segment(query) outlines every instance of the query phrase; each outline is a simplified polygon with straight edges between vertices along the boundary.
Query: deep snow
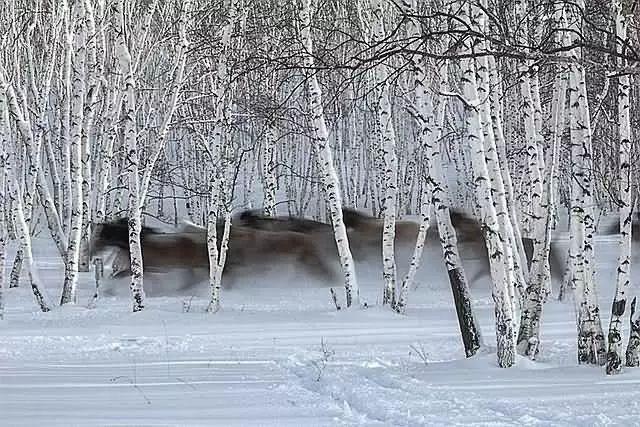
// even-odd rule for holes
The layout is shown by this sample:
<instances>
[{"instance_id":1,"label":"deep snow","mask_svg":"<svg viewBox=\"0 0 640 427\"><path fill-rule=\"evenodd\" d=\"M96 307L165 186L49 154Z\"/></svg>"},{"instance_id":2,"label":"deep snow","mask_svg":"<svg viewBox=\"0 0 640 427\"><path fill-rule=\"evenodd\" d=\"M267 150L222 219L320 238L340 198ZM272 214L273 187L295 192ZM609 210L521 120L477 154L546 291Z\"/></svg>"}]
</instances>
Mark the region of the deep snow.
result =
<instances>
[{"instance_id":1,"label":"deep snow","mask_svg":"<svg viewBox=\"0 0 640 427\"><path fill-rule=\"evenodd\" d=\"M82 275L79 305L55 308L51 313L38 313L28 286L7 291L5 320L0 323L0 425L281 425L302 426L367 425L637 425L640 421L640 370L625 370L622 375L607 378L603 369L576 366L575 329L573 302L561 303L553 300L544 308L542 353L536 363L519 358L517 368L499 369L495 363L492 301L486 280L473 287L474 306L487 346L481 355L464 360L455 314L437 251L425 253L426 265L417 288L410 295L407 316L399 316L378 305L382 284L371 274L361 280L362 293L370 308L336 312L326 288L290 283L291 275L276 282L257 276L222 292L222 312L205 314L207 285L203 283L197 296L172 294L172 277L151 289L157 297L148 297L143 313L131 314L126 281L112 282L118 296L102 298L94 310L85 307L93 290L93 272ZM599 243L599 294L606 329L614 285L615 237L607 237ZM52 302L58 301L63 272L50 242L37 240L35 244L36 259Z\"/></svg>"}]
</instances>

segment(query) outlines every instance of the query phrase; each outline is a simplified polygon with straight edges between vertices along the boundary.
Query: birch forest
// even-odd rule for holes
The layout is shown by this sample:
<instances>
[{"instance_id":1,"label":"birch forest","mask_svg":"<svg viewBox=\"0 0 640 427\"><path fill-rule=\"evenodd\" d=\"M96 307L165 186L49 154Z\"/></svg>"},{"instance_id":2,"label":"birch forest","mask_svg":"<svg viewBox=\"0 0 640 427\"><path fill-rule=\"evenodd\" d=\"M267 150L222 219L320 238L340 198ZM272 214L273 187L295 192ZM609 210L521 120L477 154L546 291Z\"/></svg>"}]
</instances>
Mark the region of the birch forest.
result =
<instances>
[{"instance_id":1,"label":"birch forest","mask_svg":"<svg viewBox=\"0 0 640 427\"><path fill-rule=\"evenodd\" d=\"M338 251L332 256L341 277L330 285L337 307L358 311L373 303L361 298L350 221L342 208L354 208L381 221L380 304L404 316L411 303L414 282L428 234L437 233L467 357L485 346L495 347L499 367L513 367L519 354L535 360L544 342L544 303L561 297L576 316L577 363L604 366L610 375L640 364L640 317L631 267L638 240L634 209L638 193L637 164L640 129L640 6L633 0L532 1L528 0L210 0L0 0L0 263L7 264L6 275L0 267L0 318L5 310L6 293L16 286L30 286L37 308L46 313L60 305L85 303L77 298L79 275L101 269L89 250L95 225L126 218L132 311L140 311L154 302L145 300L143 225L152 220L176 227L185 218L205 234L209 265L210 313L224 306L223 274L238 212L254 208L268 217L282 216L309 219L327 224ZM496 327L495 337L481 337L458 244L453 210L469 212L480 224L488 258ZM619 214L619 247L615 294L608 296L612 306L599 307L594 236L604 231L599 218ZM45 294L32 244L34 238L51 238L65 267L57 296ZM553 286L550 259L554 235L569 232L562 273ZM411 259L397 259L395 246L401 237L400 223L410 220L416 223ZM15 259L6 257L7 245L17 245ZM531 255L525 255L524 241L532 243ZM601 317L611 312L609 326Z\"/></svg>"}]
</instances>

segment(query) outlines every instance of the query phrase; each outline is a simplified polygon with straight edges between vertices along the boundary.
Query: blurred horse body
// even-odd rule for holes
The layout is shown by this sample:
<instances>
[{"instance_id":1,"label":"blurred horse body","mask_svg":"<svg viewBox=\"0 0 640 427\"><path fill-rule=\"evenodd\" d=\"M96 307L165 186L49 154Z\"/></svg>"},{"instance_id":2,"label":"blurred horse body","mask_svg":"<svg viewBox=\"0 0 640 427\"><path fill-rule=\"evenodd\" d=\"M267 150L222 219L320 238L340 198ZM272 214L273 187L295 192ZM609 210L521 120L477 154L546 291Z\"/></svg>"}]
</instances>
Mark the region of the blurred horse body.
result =
<instances>
[{"instance_id":1,"label":"blurred horse body","mask_svg":"<svg viewBox=\"0 0 640 427\"><path fill-rule=\"evenodd\" d=\"M306 234L290 231L270 231L241 226L231 225L229 243L224 272L224 279L235 279L234 275L265 269L280 265L284 262L290 262L296 269L309 274L312 278L325 281L335 280L335 273ZM181 288L188 288L208 277L209 260L206 229L186 222L176 232L164 232L148 227L142 227L141 238L144 271L154 273L165 273L171 270L184 270L186 274L182 281ZM112 277L122 277L130 274L130 261L127 219L122 219L111 222L98 224L95 228L91 243L91 256L108 249L115 249L117 266L113 269ZM225 225L221 223L217 225L218 245L219 250Z\"/></svg>"},{"instance_id":2,"label":"blurred horse body","mask_svg":"<svg viewBox=\"0 0 640 427\"><path fill-rule=\"evenodd\" d=\"M332 225L299 217L267 217L256 211L244 211L235 217L232 222L223 279L225 286L252 273L262 274L270 269L281 272L284 265L293 265L295 269L332 286L338 282L339 261ZM208 277L209 263L206 228L190 223L183 223L181 227L170 233L144 226L141 233L144 272L165 273L171 270L184 271L181 288L188 288ZM383 220L348 208L343 208L343 217L352 254L360 273L378 274L382 267L382 250ZM91 242L91 256L107 248L116 249L112 277L122 277L130 274L129 236L127 218L96 225ZM481 225L477 220L464 212L451 209L452 224L456 230L462 262L478 259L481 263L480 271L473 276L472 280L489 275L488 254ZM404 269L412 255L419 229L418 223L411 221L397 221L395 228L395 247L398 266ZM564 269L556 250L552 245L550 257L552 276L561 275ZM441 253L438 233L436 227L430 227L425 245L430 245L436 252ZM522 238L528 264L533 251L533 239ZM224 231L224 224L217 224L218 248ZM423 270L431 267L424 265Z\"/></svg>"},{"instance_id":3,"label":"blurred horse body","mask_svg":"<svg viewBox=\"0 0 640 427\"><path fill-rule=\"evenodd\" d=\"M488 276L490 272L488 252L481 224L473 217L460 210L450 208L450 216L452 224L455 230L461 259L463 263L476 259L481 260L482 266L471 278L472 283L480 277ZM359 249L361 253L366 253L370 256L376 256L376 260L381 262L381 248L382 242L383 220L359 212L351 209L343 209L343 216L348 231L350 244ZM418 231L418 224L411 221L397 221L396 226L396 242L397 250L406 251L414 247ZM552 242L549 258L551 273L552 277L562 277L564 268L558 249ZM523 245L527 263L530 267L533 254L534 239L522 238ZM437 227L431 226L427 234L425 245L439 245L439 238ZM408 259L408 254L400 259Z\"/></svg>"}]
</instances>

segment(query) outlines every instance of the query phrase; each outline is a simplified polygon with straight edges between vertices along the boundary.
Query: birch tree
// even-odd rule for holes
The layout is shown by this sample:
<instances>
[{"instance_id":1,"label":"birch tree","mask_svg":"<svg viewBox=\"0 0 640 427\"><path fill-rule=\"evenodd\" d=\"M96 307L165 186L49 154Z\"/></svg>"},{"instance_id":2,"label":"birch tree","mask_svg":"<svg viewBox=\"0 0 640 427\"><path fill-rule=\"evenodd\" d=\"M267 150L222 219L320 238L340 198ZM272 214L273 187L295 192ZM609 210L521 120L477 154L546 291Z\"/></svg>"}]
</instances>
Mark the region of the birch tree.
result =
<instances>
[{"instance_id":1,"label":"birch tree","mask_svg":"<svg viewBox=\"0 0 640 427\"><path fill-rule=\"evenodd\" d=\"M531 78L529 71L532 67L531 61L526 61L520 65L520 95L522 99L529 177L531 188L531 222L533 229L533 249L529 279L525 293L520 328L518 336L518 351L534 360L539 350L540 338L540 325L544 304L551 288L550 281L549 260L551 225L550 219L553 211L553 178L558 141L563 129L563 112L565 100L566 82L563 67L556 77L554 84L552 115L554 134L552 145L553 154L550 169L546 174L547 179L543 179L544 167L543 161L544 157L540 122L539 89L536 78ZM526 22L526 2L522 1L516 4L517 15L521 21ZM564 22L562 6L556 10L554 18L558 23ZM558 35L559 45L564 45L564 34Z\"/></svg>"},{"instance_id":2,"label":"birch tree","mask_svg":"<svg viewBox=\"0 0 640 427\"><path fill-rule=\"evenodd\" d=\"M419 140L424 152L424 167L427 173L426 182L420 208L421 221L415 249L411 261L409 270L403 281L398 304L398 311L403 312L406 305L404 297L419 265L430 219L429 211L433 205L443 252L443 256L451 287L466 355L468 357L474 355L482 343L476 320L472 312L470 292L458 251L456 233L451 221L449 210L450 201L445 184L446 179L442 168L443 160L439 149L446 112L446 97L441 96L436 109L434 109L433 100L434 95L430 93L429 81L427 77L427 63L420 55L414 54L409 57L414 84L415 108L415 117L420 127ZM417 13L415 0L403 1L403 12L409 18L407 31L408 37L420 39L421 33L419 22L415 17ZM436 88L438 92L446 92L448 88L448 64L445 60L436 71L439 81Z\"/></svg>"},{"instance_id":3,"label":"birch tree","mask_svg":"<svg viewBox=\"0 0 640 427\"><path fill-rule=\"evenodd\" d=\"M71 113L70 117L71 123L70 161L71 187L69 196L71 207L70 229L68 233L67 250L65 261L65 276L60 304L75 303L78 277L80 252L80 243L83 225L83 213L82 164L83 150L82 146L84 114L84 103L86 83L85 78L86 45L85 8L83 1L76 1L73 6L72 11L73 34L72 85Z\"/></svg>"},{"instance_id":4,"label":"birch tree","mask_svg":"<svg viewBox=\"0 0 640 427\"><path fill-rule=\"evenodd\" d=\"M631 156L632 150L630 112L630 80L628 75L620 75L618 79L618 111L619 143L620 185L620 234L616 288L612 305L608 336L608 346L606 370L607 374L613 374L620 373L622 369L622 318L625 312L627 301L627 293L631 279L631 255L633 207L631 184ZM615 13L617 53L623 54L629 41L627 34L628 24L631 18L629 11L630 5L626 3L615 1L613 8ZM634 365L633 361L634 357L633 353L627 355L627 361ZM619 60L621 66L627 65L623 60ZM632 334L635 333L632 320Z\"/></svg>"},{"instance_id":5,"label":"birch tree","mask_svg":"<svg viewBox=\"0 0 640 427\"><path fill-rule=\"evenodd\" d=\"M56 62L57 44L59 32L57 30L47 33L44 23L36 18L25 27L24 54L25 60L17 62L26 69L26 80L23 84L19 79L15 79L7 94L11 110L14 115L19 110L18 116L22 119L19 123L21 133L25 141L27 154L25 188L23 195L25 221L31 230L31 221L36 199L36 185L41 163L41 148L42 138L46 131L45 121L47 102L49 101L51 85ZM10 287L17 286L21 271L25 248L20 246L16 254L10 276ZM36 51L35 41L38 35L53 45L40 56ZM52 20L58 21L59 8L52 8ZM31 109L27 105L30 92L32 99ZM34 110L34 123L30 117L29 110ZM17 25L17 19L13 19L12 26ZM40 6L36 4L35 11L38 12ZM30 135L26 137L28 128ZM45 34L52 34L50 38ZM37 88L36 83L41 83Z\"/></svg>"},{"instance_id":6,"label":"birch tree","mask_svg":"<svg viewBox=\"0 0 640 427\"><path fill-rule=\"evenodd\" d=\"M4 129L8 129L5 123L5 116L3 111L6 107L5 94L3 90L0 90L0 132L2 132L3 137L0 141L0 176L0 321L4 320L6 279L5 274L6 250L8 235L8 230L6 226L7 216L7 211L6 206L8 206L9 200L7 196L7 179L6 177L8 169L8 158L5 143L8 143L4 136Z\"/></svg>"},{"instance_id":7,"label":"birch tree","mask_svg":"<svg viewBox=\"0 0 640 427\"><path fill-rule=\"evenodd\" d=\"M517 325L517 303L516 288L522 293L525 283L524 273L520 267L522 263L518 258L518 253L514 250L517 246L515 235L511 221L510 210L507 204L507 196L503 178L502 166L500 162L494 129L502 124L495 122L493 118L496 114L491 108L496 106L490 102L491 82L491 76L498 73L497 69L493 68L488 55L482 55L476 59L478 93L485 99L479 99L483 135L486 149L486 160L490 179L491 191L495 201L496 212L500 233L500 238L503 242L504 260L510 296L511 308L514 324ZM487 32L488 28L486 11L488 6L486 2L482 2L477 10L475 19L478 30ZM486 41L481 40L478 45L478 49L482 51L488 51L489 47Z\"/></svg>"},{"instance_id":8,"label":"birch tree","mask_svg":"<svg viewBox=\"0 0 640 427\"><path fill-rule=\"evenodd\" d=\"M124 141L126 153L126 173L128 177L128 218L131 282L130 287L133 299L133 311L138 312L144 308L143 265L141 242L141 215L140 186L138 174L139 160L137 141L136 110L136 84L131 54L125 36L124 0L118 0L112 4L112 26L115 33L115 54L117 58L119 68L123 76L124 108L123 128L124 132Z\"/></svg>"},{"instance_id":9,"label":"birch tree","mask_svg":"<svg viewBox=\"0 0 640 427\"><path fill-rule=\"evenodd\" d=\"M207 311L216 313L220 308L220 294L222 275L225 263L230 233L231 217L228 202L224 196L226 189L225 181L226 165L224 158L227 127L225 121L229 101L225 95L225 84L228 84L228 66L227 62L233 33L239 13L239 3L235 0L230 0L226 7L227 17L222 29L221 48L217 61L217 65L214 73L210 75L208 80L212 95L214 116L213 121L213 128L208 148L210 159L209 177L208 189L210 198L207 217L207 243L210 271L209 275L210 299ZM223 237L218 235L218 213L222 204L226 212L225 216ZM219 236L222 242L218 248L218 241Z\"/></svg>"},{"instance_id":10,"label":"birch tree","mask_svg":"<svg viewBox=\"0 0 640 427\"><path fill-rule=\"evenodd\" d=\"M485 142L474 59L468 55L463 57L460 61L462 75L461 84L463 91L462 100L465 106L465 125L468 133L467 138L468 147L471 157L476 195L481 213L482 223L485 228L485 237L489 255L491 275L493 283L493 297L495 305L497 349L498 366L509 367L515 363L515 330L512 297L514 295L513 286L505 258L504 244L501 237L497 214L491 191L491 179L487 165ZM458 15L465 25L473 26L477 11L470 4L462 3ZM472 52L472 41L468 38L462 45L463 54Z\"/></svg>"},{"instance_id":11,"label":"birch tree","mask_svg":"<svg viewBox=\"0 0 640 427\"><path fill-rule=\"evenodd\" d=\"M352 256L342 215L342 196L330 146L328 144L329 136L324 116L321 91L317 78L314 65L313 42L311 31L311 19L313 12L311 0L300 0L300 8L299 12L300 26L299 30L303 48L302 64L306 74L306 83L309 100L309 108L313 124L314 144L318 158L322 182L325 192L325 196L330 209L332 225L345 281L346 306L359 305L359 289Z\"/></svg>"},{"instance_id":12,"label":"birch tree","mask_svg":"<svg viewBox=\"0 0 640 427\"><path fill-rule=\"evenodd\" d=\"M396 304L396 286L395 237L396 209L398 178L398 162L396 152L396 140L389 91L389 77L387 69L387 64L383 62L375 68L375 83L377 87L377 97L375 105L377 117L377 128L382 140L380 144L381 148L382 162L384 166L384 197L382 249L384 290L383 295L383 304L390 304L393 308ZM385 10L381 0L371 0L373 24L372 34L374 43L380 43L387 37L385 32L384 23Z\"/></svg>"},{"instance_id":13,"label":"birch tree","mask_svg":"<svg viewBox=\"0 0 640 427\"><path fill-rule=\"evenodd\" d=\"M24 253L24 258L27 268L31 287L35 300L41 311L45 312L50 311L50 307L40 281L32 255L30 231L26 221L23 208L22 195L18 187L18 183L15 174L15 169L16 159L15 152L17 148L15 143L11 142L10 137L11 133L7 92L8 85L4 79L0 77L0 143L5 150L8 150L8 160L4 162L3 174L8 186L8 198L13 210L12 214L16 229L17 236Z\"/></svg>"},{"instance_id":14,"label":"birch tree","mask_svg":"<svg viewBox=\"0 0 640 427\"><path fill-rule=\"evenodd\" d=\"M572 181L571 204L571 224L570 233L574 240L570 248L569 256L571 260L571 276L577 315L578 337L578 364L605 364L604 334L602 328L593 272L594 265L593 240L591 233L594 221L592 167L592 135L586 87L585 68L579 61L580 55L576 47L570 53L575 60L569 64L569 87L571 150L572 162L571 167ZM581 32L582 11L584 10L584 1L578 1L572 10L568 28L573 31L574 37Z\"/></svg>"},{"instance_id":15,"label":"birch tree","mask_svg":"<svg viewBox=\"0 0 640 427\"><path fill-rule=\"evenodd\" d=\"M277 181L275 173L275 158L276 130L274 125L270 120L266 127L264 141L262 149L262 165L263 187L264 196L263 200L264 212L266 216L276 216L276 193Z\"/></svg>"}]
</instances>

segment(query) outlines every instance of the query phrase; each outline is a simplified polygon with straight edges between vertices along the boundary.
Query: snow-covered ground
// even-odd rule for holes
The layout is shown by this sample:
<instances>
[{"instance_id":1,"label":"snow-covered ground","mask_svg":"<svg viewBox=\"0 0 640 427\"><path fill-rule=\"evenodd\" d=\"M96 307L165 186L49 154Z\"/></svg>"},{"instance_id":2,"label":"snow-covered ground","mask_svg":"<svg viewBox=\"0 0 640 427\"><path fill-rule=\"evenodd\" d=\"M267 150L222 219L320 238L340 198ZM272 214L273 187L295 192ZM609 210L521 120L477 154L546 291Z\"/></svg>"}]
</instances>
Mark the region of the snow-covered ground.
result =
<instances>
[{"instance_id":1,"label":"snow-covered ground","mask_svg":"<svg viewBox=\"0 0 640 427\"><path fill-rule=\"evenodd\" d=\"M362 293L371 308L336 312L326 288L254 279L223 292L223 310L216 314L205 314L207 288L203 283L199 296L179 295L148 297L144 313L130 313L131 302L124 296L102 298L95 309L84 308L92 292L92 273L82 277L79 306L56 308L50 313L38 313L27 285L7 292L6 319L0 325L0 425L260 425L273 426L398 425L638 425L640 421L640 370L625 370L621 376L607 377L602 369L576 366L574 305L552 301L544 309L542 354L536 363L521 358L514 369L499 369L495 362L492 300L486 282L474 285L474 308L488 346L485 352L471 359L464 359L455 313L437 252L426 253L427 273L422 273L419 286L411 294L407 316L399 316L377 305L381 286L370 277L362 280ZM62 280L61 267L49 242L37 241L35 247L38 264L52 302L58 301ZM613 286L614 236L600 242L600 298L606 328ZM110 284L126 288L126 281Z\"/></svg>"}]
</instances>

